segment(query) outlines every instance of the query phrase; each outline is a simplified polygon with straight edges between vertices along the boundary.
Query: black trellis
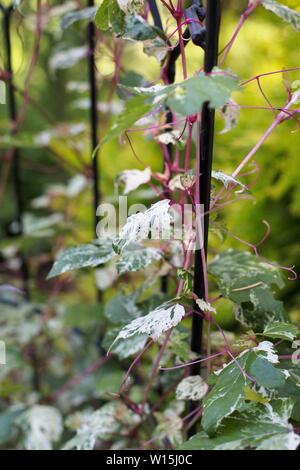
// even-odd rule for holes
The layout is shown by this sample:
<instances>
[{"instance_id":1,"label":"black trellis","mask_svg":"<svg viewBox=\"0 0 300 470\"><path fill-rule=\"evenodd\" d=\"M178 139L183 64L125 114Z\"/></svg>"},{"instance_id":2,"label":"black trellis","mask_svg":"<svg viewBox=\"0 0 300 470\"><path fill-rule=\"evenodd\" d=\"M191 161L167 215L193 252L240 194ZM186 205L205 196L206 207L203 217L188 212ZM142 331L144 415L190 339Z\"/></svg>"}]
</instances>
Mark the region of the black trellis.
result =
<instances>
[{"instance_id":1,"label":"black trellis","mask_svg":"<svg viewBox=\"0 0 300 470\"><path fill-rule=\"evenodd\" d=\"M200 192L200 203L203 204L204 212L203 238L205 257L207 256L210 199L212 163L213 155L214 133L215 110L210 107L208 103L204 103L201 115L200 144L200 168L197 169L201 179L197 182ZM207 0L206 23L206 34L205 47L204 70L207 73L211 72L213 67L217 65L218 57L218 48L221 13L221 0ZM202 312L195 302L193 308L197 313L193 314L192 327L191 349L199 356L202 351L203 321L201 316ZM206 268L204 265L201 254L201 250L197 250L195 254L194 287L195 294L200 298L204 298L205 294L205 286L203 273ZM200 370L200 363L191 366L191 375L199 374Z\"/></svg>"},{"instance_id":2,"label":"black trellis","mask_svg":"<svg viewBox=\"0 0 300 470\"><path fill-rule=\"evenodd\" d=\"M100 178L99 165L99 153L97 149L99 144L98 131L98 127L99 121L97 105L97 93L96 70L95 54L96 42L96 29L93 21L90 21L87 26L88 59L88 74L90 98L90 123L91 139L92 161L93 194L93 221L94 233L95 235L98 221L97 216L97 210L101 200ZM102 301L102 295L101 291L97 289L97 297L98 301ZM94 7L94 0L87 0L87 7Z\"/></svg>"},{"instance_id":3,"label":"black trellis","mask_svg":"<svg viewBox=\"0 0 300 470\"><path fill-rule=\"evenodd\" d=\"M95 56L96 38L96 34L94 22L90 21L87 27L88 58L88 73L90 97L90 117L91 139L91 146L93 154L92 166L93 176L93 200L94 222L94 227L96 232L97 220L96 212L101 200L99 172L99 152L95 151L99 143L98 134L98 121L97 98L96 71ZM94 7L94 0L88 0L87 5L89 7Z\"/></svg>"},{"instance_id":4,"label":"black trellis","mask_svg":"<svg viewBox=\"0 0 300 470\"><path fill-rule=\"evenodd\" d=\"M184 11L186 19L191 18L197 19L203 21L206 16L206 27L200 26L199 23L191 22L183 33L184 40L184 46L191 39L195 45L202 47L205 51L204 62L204 72L210 73L218 61L218 47L221 16L221 0L207 0L205 9L201 0L194 0L191 6ZM197 183L199 186L200 202L203 206L204 211L203 236L203 242L206 259L207 255L210 200L214 134L215 111L209 105L209 103L204 103L201 114L200 143L200 158L198 172L200 179ZM198 305L194 302L193 309L195 310L192 321L191 350L199 356L202 352L203 320L201 311ZM194 284L194 292L200 299L205 297L204 269L206 269L202 259L201 250L196 250L195 257ZM175 78L176 66L176 62L180 55L180 47L179 45L172 50L168 60L166 70L166 75L169 83L173 83ZM162 28L162 23L155 0L148 0L149 5L155 26ZM195 375L200 373L200 364L195 364L191 367L190 374ZM163 278L162 285L163 291L167 285L167 280ZM170 112L167 118L167 122L172 121L172 116Z\"/></svg>"},{"instance_id":5,"label":"black trellis","mask_svg":"<svg viewBox=\"0 0 300 470\"><path fill-rule=\"evenodd\" d=\"M11 32L11 20L14 9L13 5L6 7L0 3L0 9L3 16L2 20L5 55L5 66L7 78L7 100L9 117L11 122L12 130L12 135L16 133L17 108L15 96L14 81L14 75L12 63ZM21 174L21 159L19 150L15 147L12 151L12 160L13 182L14 191L15 195L16 207L15 223L13 225L13 231L15 236L22 236L24 232L23 221L23 216L24 208L22 187ZM19 253L19 257L21 262L21 270L23 289L25 295L29 300L29 275L27 262L23 254Z\"/></svg>"},{"instance_id":6,"label":"black trellis","mask_svg":"<svg viewBox=\"0 0 300 470\"><path fill-rule=\"evenodd\" d=\"M199 179L196 183L198 187L199 198L204 212L204 219L200 229L203 233L202 239L205 261L202 259L203 253L202 249L197 249L195 253L194 272L194 293L201 299L205 298L205 276L208 242L209 217L212 167L214 138L215 111L207 102L203 104L201 115L200 134L200 157L198 163L197 173ZM206 11L206 26L204 48L205 52L204 61L204 73L210 73L218 61L218 50L219 34L221 18L221 0L207 0ZM194 300L193 305L194 314L192 318L191 349L197 356L201 355L203 348L203 313L196 302ZM201 374L201 367L200 363L195 363L190 368L190 375L192 376ZM197 426L196 422L190 428L188 433L190 437L197 432ZM198 405L194 402L190 402L190 411L194 411Z\"/></svg>"}]
</instances>

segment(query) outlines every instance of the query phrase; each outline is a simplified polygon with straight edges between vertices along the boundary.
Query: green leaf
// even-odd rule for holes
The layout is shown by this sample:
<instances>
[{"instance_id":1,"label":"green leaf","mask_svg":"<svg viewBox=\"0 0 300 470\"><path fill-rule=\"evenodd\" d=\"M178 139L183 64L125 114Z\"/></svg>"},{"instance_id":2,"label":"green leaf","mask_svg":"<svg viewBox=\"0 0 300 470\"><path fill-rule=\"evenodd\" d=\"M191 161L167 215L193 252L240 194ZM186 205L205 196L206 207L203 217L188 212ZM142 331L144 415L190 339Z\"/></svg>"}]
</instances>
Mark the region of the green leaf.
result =
<instances>
[{"instance_id":1,"label":"green leaf","mask_svg":"<svg viewBox=\"0 0 300 470\"><path fill-rule=\"evenodd\" d=\"M162 366L167 365L171 358L176 360L176 362L188 362L195 359L195 355L191 352L188 341L189 334L185 332L179 331L179 329L173 329L168 342L165 353L160 364Z\"/></svg>"},{"instance_id":2,"label":"green leaf","mask_svg":"<svg viewBox=\"0 0 300 470\"><path fill-rule=\"evenodd\" d=\"M209 268L210 272L213 276L217 277L220 284L227 296L236 290L235 296L236 295L238 299L240 295L238 289L241 288L245 288L252 284L261 282L262 284L275 285L280 289L284 287L284 283L281 275L280 270L248 252L243 252L232 249L228 249L228 250L220 254L210 263Z\"/></svg>"},{"instance_id":3,"label":"green leaf","mask_svg":"<svg viewBox=\"0 0 300 470\"><path fill-rule=\"evenodd\" d=\"M288 399L276 400L267 405L257 404L253 403L247 406L244 411L237 413L230 417L225 419L219 433L214 438L209 438L205 432L198 433L182 445L179 450L242 450L246 449L267 450L296 450L300 442L300 437L295 434L288 422L293 406L292 400Z\"/></svg>"},{"instance_id":4,"label":"green leaf","mask_svg":"<svg viewBox=\"0 0 300 470\"><path fill-rule=\"evenodd\" d=\"M135 355L145 348L148 339L148 335L140 335L134 336L130 338L120 340L112 346L111 345L118 333L118 327L113 329L107 332L103 341L103 346L106 350L110 350L110 353L115 355L121 360L127 359L127 358Z\"/></svg>"},{"instance_id":5,"label":"green leaf","mask_svg":"<svg viewBox=\"0 0 300 470\"><path fill-rule=\"evenodd\" d=\"M79 328L84 331L95 330L103 317L103 309L101 305L97 304L84 304L77 303L66 306L61 318L63 326L70 328Z\"/></svg>"},{"instance_id":6,"label":"green leaf","mask_svg":"<svg viewBox=\"0 0 300 470\"><path fill-rule=\"evenodd\" d=\"M103 0L95 16L95 23L98 28L103 31L107 31L109 29L110 25L110 10L111 0Z\"/></svg>"},{"instance_id":7,"label":"green leaf","mask_svg":"<svg viewBox=\"0 0 300 470\"><path fill-rule=\"evenodd\" d=\"M6 87L5 82L0 80L0 105L4 105L6 102Z\"/></svg>"},{"instance_id":8,"label":"green leaf","mask_svg":"<svg viewBox=\"0 0 300 470\"><path fill-rule=\"evenodd\" d=\"M48 276L49 279L64 273L77 269L87 267L95 267L105 263L115 256L112 246L111 240L103 240L97 245L88 244L86 245L81 245L64 250L60 253L51 270Z\"/></svg>"},{"instance_id":9,"label":"green leaf","mask_svg":"<svg viewBox=\"0 0 300 470\"><path fill-rule=\"evenodd\" d=\"M236 77L220 72L209 74L199 73L193 77L178 83L165 86L140 87L127 88L131 93L150 98L156 107L159 103L164 103L175 112L184 116L196 114L201 108L204 102L209 102L211 107L218 108L224 105L230 96L231 92L238 89L238 82Z\"/></svg>"},{"instance_id":10,"label":"green leaf","mask_svg":"<svg viewBox=\"0 0 300 470\"><path fill-rule=\"evenodd\" d=\"M229 249L216 257L209 265L208 269L210 273L217 279L218 285L224 297L229 299L236 303L238 306L235 312L238 320L246 326L261 332L267 324L273 321L286 321L286 316L282 302L275 300L273 294L271 287L274 285L281 289L284 285L280 270L262 260L258 257L247 252L240 252L236 250Z\"/></svg>"},{"instance_id":11,"label":"green leaf","mask_svg":"<svg viewBox=\"0 0 300 470\"><path fill-rule=\"evenodd\" d=\"M106 305L104 313L107 319L111 321L112 323L120 325L126 324L138 317L142 314L140 310L135 303L135 299L130 296L126 296L122 294L118 294L110 299Z\"/></svg>"},{"instance_id":12,"label":"green leaf","mask_svg":"<svg viewBox=\"0 0 300 470\"><path fill-rule=\"evenodd\" d=\"M246 386L244 390L245 396L245 400L257 403L266 404L269 402L269 399L265 397L260 393L254 390L254 387Z\"/></svg>"},{"instance_id":13,"label":"green leaf","mask_svg":"<svg viewBox=\"0 0 300 470\"><path fill-rule=\"evenodd\" d=\"M158 249L149 247L150 248L146 248L139 244L135 243L131 244L124 249L119 260L117 261L116 266L120 275L126 272L134 272L143 269L147 268L153 261L158 261L163 257L163 253Z\"/></svg>"},{"instance_id":14,"label":"green leaf","mask_svg":"<svg viewBox=\"0 0 300 470\"><path fill-rule=\"evenodd\" d=\"M147 22L139 15L132 15L126 16L125 25L125 30L123 36L125 39L129 39L137 41L153 40L155 38L163 36L161 31L157 28L151 25Z\"/></svg>"},{"instance_id":15,"label":"green leaf","mask_svg":"<svg viewBox=\"0 0 300 470\"><path fill-rule=\"evenodd\" d=\"M103 399L107 399L111 397L111 394L117 394L123 381L124 377L124 372L121 368L116 370L107 368L103 370L102 369L95 381L94 388L94 395L98 398Z\"/></svg>"},{"instance_id":16,"label":"green leaf","mask_svg":"<svg viewBox=\"0 0 300 470\"><path fill-rule=\"evenodd\" d=\"M238 85L237 78L235 77L223 74L216 74L206 75L203 73L199 73L198 75L177 84L167 86L165 90L161 91L158 95L165 93L167 95L166 104L175 112L181 115L192 115L198 113L204 102L209 102L211 107L216 108L222 107L229 98L232 91L238 89Z\"/></svg>"},{"instance_id":17,"label":"green leaf","mask_svg":"<svg viewBox=\"0 0 300 470\"><path fill-rule=\"evenodd\" d=\"M15 437L17 433L16 422L24 410L24 405L17 405L9 408L4 412L0 414L0 445L7 443Z\"/></svg>"},{"instance_id":18,"label":"green leaf","mask_svg":"<svg viewBox=\"0 0 300 470\"><path fill-rule=\"evenodd\" d=\"M281 322L275 322L273 323L269 323L265 328L262 334L267 337L274 339L281 339L289 341L293 341L299 334L299 330L298 330L297 326L289 323Z\"/></svg>"},{"instance_id":19,"label":"green leaf","mask_svg":"<svg viewBox=\"0 0 300 470\"><path fill-rule=\"evenodd\" d=\"M257 356L249 367L249 372L252 377L257 381L259 385L271 389L278 388L284 385L286 378L286 376L282 370L275 368L273 364L271 364L265 357Z\"/></svg>"},{"instance_id":20,"label":"green leaf","mask_svg":"<svg viewBox=\"0 0 300 470\"><path fill-rule=\"evenodd\" d=\"M79 21L87 20L91 21L95 16L96 12L98 8L96 7L89 7L85 8L82 8L81 10L70 12L65 15L64 16L61 22L61 27L62 29L66 29L73 24Z\"/></svg>"},{"instance_id":21,"label":"green leaf","mask_svg":"<svg viewBox=\"0 0 300 470\"><path fill-rule=\"evenodd\" d=\"M143 76L132 70L126 70L128 71L123 71L121 75L120 76L119 84L123 85L125 88L128 87L133 87L137 86L137 87L141 86L145 83L145 79Z\"/></svg>"},{"instance_id":22,"label":"green leaf","mask_svg":"<svg viewBox=\"0 0 300 470\"><path fill-rule=\"evenodd\" d=\"M135 96L128 100L122 113L116 119L114 123L100 144L103 145L114 138L121 135L124 131L132 126L155 106L157 107L158 103L164 103L179 114L188 115L197 113L205 101L210 101L212 107L217 107L222 106L228 98L231 92L238 87L236 78L225 74L213 75L198 74L198 75L175 85L146 87L119 87L137 96Z\"/></svg>"},{"instance_id":23,"label":"green leaf","mask_svg":"<svg viewBox=\"0 0 300 470\"><path fill-rule=\"evenodd\" d=\"M121 114L117 117L112 126L101 142L101 146L102 146L111 140L121 135L125 131L130 128L141 118L147 113L151 110L151 104L146 102L144 94L139 96L135 96L127 101L124 109Z\"/></svg>"},{"instance_id":24,"label":"green leaf","mask_svg":"<svg viewBox=\"0 0 300 470\"><path fill-rule=\"evenodd\" d=\"M245 392L250 382L245 373L249 374L255 380L257 385L272 389L279 388L283 386L288 376L285 370L276 369L274 365L279 362L278 357L274 350L273 344L267 341L263 341L256 347L252 349L243 351L234 361L232 361L214 375L213 380L217 374L217 378L215 384L210 392L203 401L203 411L202 426L206 433L210 435L214 434L224 418L230 415L235 411L241 410L245 404L246 397ZM241 368L246 372L242 373ZM240 367L237 366L237 361Z\"/></svg>"},{"instance_id":25,"label":"green leaf","mask_svg":"<svg viewBox=\"0 0 300 470\"><path fill-rule=\"evenodd\" d=\"M276 391L280 397L292 398L294 402L294 406L292 414L292 419L300 423L300 395L299 391L300 383L300 370L299 363L295 364L290 360L286 361L280 363L280 367L289 373L289 376L286 381L284 385Z\"/></svg>"},{"instance_id":26,"label":"green leaf","mask_svg":"<svg viewBox=\"0 0 300 470\"><path fill-rule=\"evenodd\" d=\"M281 301L274 299L271 289L266 284L252 289L249 294L249 298L244 297L245 299L235 310L236 319L245 326L255 329L257 331L262 331L266 324L272 321L283 321L287 320L287 316Z\"/></svg>"},{"instance_id":27,"label":"green leaf","mask_svg":"<svg viewBox=\"0 0 300 470\"><path fill-rule=\"evenodd\" d=\"M224 369L220 371L217 377L217 381L210 392L203 401L203 412L202 425L204 430L210 435L214 434L224 418L243 407L245 402L244 397L244 389L247 384L247 380L245 376L237 366L235 362L230 362ZM241 354L236 360L239 364L241 368L245 369L250 358L251 353L249 351Z\"/></svg>"},{"instance_id":28,"label":"green leaf","mask_svg":"<svg viewBox=\"0 0 300 470\"><path fill-rule=\"evenodd\" d=\"M35 143L32 137L32 135L23 133L21 133L17 135L19 136L13 135L8 135L10 134L2 135L0 138L0 148L36 148L41 147L36 143Z\"/></svg>"},{"instance_id":29,"label":"green leaf","mask_svg":"<svg viewBox=\"0 0 300 470\"><path fill-rule=\"evenodd\" d=\"M290 24L298 31L300 31L300 14L299 12L288 7L274 0L262 0L262 4L266 9L271 11L286 22Z\"/></svg>"},{"instance_id":30,"label":"green leaf","mask_svg":"<svg viewBox=\"0 0 300 470\"><path fill-rule=\"evenodd\" d=\"M190 294L188 293L193 292L193 275L189 272L186 270L182 268L178 268L177 270L177 274L178 278L185 282L183 282L182 295Z\"/></svg>"},{"instance_id":31,"label":"green leaf","mask_svg":"<svg viewBox=\"0 0 300 470\"><path fill-rule=\"evenodd\" d=\"M95 23L98 28L103 31L111 30L118 35L124 34L125 22L125 14L120 8L118 4L117 0L103 0L103 1L98 10L95 16Z\"/></svg>"},{"instance_id":32,"label":"green leaf","mask_svg":"<svg viewBox=\"0 0 300 470\"><path fill-rule=\"evenodd\" d=\"M143 46L143 52L147 55L155 57L160 63L164 60L168 53L168 48L166 40L158 36L153 39L151 39L144 41Z\"/></svg>"}]
</instances>

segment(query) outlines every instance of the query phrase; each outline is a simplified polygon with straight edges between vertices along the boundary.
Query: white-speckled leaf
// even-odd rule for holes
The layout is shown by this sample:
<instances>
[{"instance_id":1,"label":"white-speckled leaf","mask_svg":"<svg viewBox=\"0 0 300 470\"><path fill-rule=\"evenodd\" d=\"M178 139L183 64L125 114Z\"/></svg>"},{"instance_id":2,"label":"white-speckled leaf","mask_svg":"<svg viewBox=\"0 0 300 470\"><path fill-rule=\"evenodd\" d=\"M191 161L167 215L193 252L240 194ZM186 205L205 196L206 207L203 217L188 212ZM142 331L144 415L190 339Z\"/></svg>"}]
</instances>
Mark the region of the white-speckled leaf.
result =
<instances>
[{"instance_id":1,"label":"white-speckled leaf","mask_svg":"<svg viewBox=\"0 0 300 470\"><path fill-rule=\"evenodd\" d=\"M202 427L209 435L213 435L216 431L223 419L238 410L242 408L245 402L244 397L244 389L247 383L246 377L237 366L235 362L231 362L224 367L221 371L218 371L217 381L208 395L204 398L203 405ZM238 356L237 360L241 368L245 369L251 353L247 352Z\"/></svg>"},{"instance_id":2,"label":"white-speckled leaf","mask_svg":"<svg viewBox=\"0 0 300 470\"><path fill-rule=\"evenodd\" d=\"M105 263L114 257L115 253L113 249L111 240L107 239L108 240L102 240L96 245L89 244L85 245L81 245L64 250L60 253L51 270L48 276L48 279L52 278L66 272L85 267L95 267Z\"/></svg>"},{"instance_id":3,"label":"white-speckled leaf","mask_svg":"<svg viewBox=\"0 0 300 470\"><path fill-rule=\"evenodd\" d=\"M116 264L119 274L122 274L126 272L134 272L143 269L147 268L153 261L158 261L162 259L163 255L162 251L158 249L150 247L144 247L139 244L135 243L129 245L123 250L119 260L118 260Z\"/></svg>"},{"instance_id":4,"label":"white-speckled leaf","mask_svg":"<svg viewBox=\"0 0 300 470\"><path fill-rule=\"evenodd\" d=\"M109 265L102 268L99 268L95 270L95 277L96 285L99 290L104 291L113 285L113 284L118 277L118 273L116 268L114 264L109 264Z\"/></svg>"},{"instance_id":5,"label":"white-speckled leaf","mask_svg":"<svg viewBox=\"0 0 300 470\"><path fill-rule=\"evenodd\" d=\"M144 5L144 0L117 0L117 2L121 10L126 14L131 14L140 13Z\"/></svg>"},{"instance_id":6,"label":"white-speckled leaf","mask_svg":"<svg viewBox=\"0 0 300 470\"><path fill-rule=\"evenodd\" d=\"M290 8L283 4L273 0L262 0L262 4L266 9L271 11L286 22L290 24L298 31L300 31L300 13L297 11Z\"/></svg>"},{"instance_id":7,"label":"white-speckled leaf","mask_svg":"<svg viewBox=\"0 0 300 470\"><path fill-rule=\"evenodd\" d=\"M243 411L225 419L219 433L215 437L211 438L204 432L198 433L180 447L180 450L242 450L246 449L267 450L296 450L300 443L300 437L294 432L292 427L288 421L291 415L293 407L293 403L291 399L282 399L274 400L269 404L265 405L252 403Z\"/></svg>"},{"instance_id":8,"label":"white-speckled leaf","mask_svg":"<svg viewBox=\"0 0 300 470\"><path fill-rule=\"evenodd\" d=\"M208 435L214 435L224 418L241 409L245 406L245 388L250 382L245 373L256 381L256 385L268 388L271 390L282 387L289 375L286 371L276 368L274 364L278 363L278 356L275 351L273 344L267 341L263 341L255 348L243 351L235 360L230 362L221 369L215 373L216 380L215 384L209 394L204 398L203 405L203 411L202 426ZM246 372L242 373L241 369ZM237 366L237 361L240 367Z\"/></svg>"},{"instance_id":9,"label":"white-speckled leaf","mask_svg":"<svg viewBox=\"0 0 300 470\"><path fill-rule=\"evenodd\" d=\"M62 417L58 409L49 406L41 405L35 405L27 410L20 418L20 423L25 433L24 445L26 450L52 450L52 446L54 442L58 441L63 430L63 426Z\"/></svg>"},{"instance_id":10,"label":"white-speckled leaf","mask_svg":"<svg viewBox=\"0 0 300 470\"><path fill-rule=\"evenodd\" d=\"M273 322L271 323L270 323L264 328L263 335L269 338L276 339L281 339L289 341L293 341L299 334L299 330L298 330L297 326L289 323L281 322Z\"/></svg>"},{"instance_id":11,"label":"white-speckled leaf","mask_svg":"<svg viewBox=\"0 0 300 470\"><path fill-rule=\"evenodd\" d=\"M204 381L200 375L192 376L183 379L178 385L176 389L176 396L177 400L188 400L197 401L203 399L208 392L209 388L205 381Z\"/></svg>"},{"instance_id":12,"label":"white-speckled leaf","mask_svg":"<svg viewBox=\"0 0 300 470\"><path fill-rule=\"evenodd\" d=\"M58 70L66 69L74 66L81 60L87 57L88 51L87 47L83 46L75 47L69 49L59 50L53 53L49 61L49 68L52 73L56 72Z\"/></svg>"},{"instance_id":13,"label":"white-speckled leaf","mask_svg":"<svg viewBox=\"0 0 300 470\"><path fill-rule=\"evenodd\" d=\"M217 279L218 285L224 297L228 298L237 304L235 311L236 316L239 321L246 326L252 328L258 332L262 331L267 324L274 321L286 321L286 314L284 310L282 302L275 299L271 288L275 285L280 289L284 288L284 284L280 270L256 256L248 252L242 252L230 249L218 255L209 265L207 270Z\"/></svg>"},{"instance_id":14,"label":"white-speckled leaf","mask_svg":"<svg viewBox=\"0 0 300 470\"><path fill-rule=\"evenodd\" d=\"M120 360L122 360L135 355L144 349L145 346L148 339L148 335L139 335L128 338L119 340L110 348L110 353L117 355Z\"/></svg>"},{"instance_id":15,"label":"white-speckled leaf","mask_svg":"<svg viewBox=\"0 0 300 470\"><path fill-rule=\"evenodd\" d=\"M260 353L262 352L263 354L269 362L275 364L279 363L278 355L275 351L273 343L272 343L268 341L263 341L259 343L257 347L253 348L253 351Z\"/></svg>"},{"instance_id":16,"label":"white-speckled leaf","mask_svg":"<svg viewBox=\"0 0 300 470\"><path fill-rule=\"evenodd\" d=\"M151 206L152 207L144 212L140 212L132 215L128 218L126 223L121 230L118 238L115 240L113 245L116 252L119 253L132 241L139 241L148 239L149 232L151 235L151 239L157 239L170 238L171 222L171 216L169 211L170 205L170 200L164 199Z\"/></svg>"},{"instance_id":17,"label":"white-speckled leaf","mask_svg":"<svg viewBox=\"0 0 300 470\"><path fill-rule=\"evenodd\" d=\"M232 99L230 98L221 109L220 112L221 115L224 120L224 128L220 133L220 134L224 134L228 132L232 129L237 126L238 119L240 110L240 106Z\"/></svg>"},{"instance_id":18,"label":"white-speckled leaf","mask_svg":"<svg viewBox=\"0 0 300 470\"><path fill-rule=\"evenodd\" d=\"M117 185L124 184L123 194L126 195L136 189L140 186L149 182L151 178L151 172L150 168L146 168L146 169L142 171L133 169L134 170L126 170L119 174L116 181Z\"/></svg>"},{"instance_id":19,"label":"white-speckled leaf","mask_svg":"<svg viewBox=\"0 0 300 470\"><path fill-rule=\"evenodd\" d=\"M76 420L80 422L75 437L73 438L64 445L63 450L93 450L94 447L97 440L109 439L113 434L119 432L123 424L130 420L134 422L138 422L138 416L129 411L124 404L117 402L112 402L106 404L96 411L89 413L89 412L78 415Z\"/></svg>"},{"instance_id":20,"label":"white-speckled leaf","mask_svg":"<svg viewBox=\"0 0 300 470\"><path fill-rule=\"evenodd\" d=\"M184 191L185 189L182 184L181 179L181 175L179 174L170 179L168 185L172 192L173 191L177 190Z\"/></svg>"},{"instance_id":21,"label":"white-speckled leaf","mask_svg":"<svg viewBox=\"0 0 300 470\"><path fill-rule=\"evenodd\" d=\"M226 189L228 188L230 184L236 185L242 188L243 191L247 191L247 187L240 182L236 179L230 175L227 174L222 171L212 171L212 178L213 178L219 181L223 184Z\"/></svg>"},{"instance_id":22,"label":"white-speckled leaf","mask_svg":"<svg viewBox=\"0 0 300 470\"><path fill-rule=\"evenodd\" d=\"M143 52L149 56L155 57L159 62L162 62L165 58L169 50L166 42L161 37L157 36L156 38L152 39L145 40L143 43Z\"/></svg>"},{"instance_id":23,"label":"white-speckled leaf","mask_svg":"<svg viewBox=\"0 0 300 470\"><path fill-rule=\"evenodd\" d=\"M212 107L218 108L223 106L230 96L232 91L239 89L237 78L229 74L218 71L218 73L213 73L208 75L201 72L196 75L181 82L164 86L138 87L127 88L129 92L139 95L144 95L149 102L150 98L155 106L159 103L164 103L175 112L183 116L196 114L200 110L203 103L209 101Z\"/></svg>"},{"instance_id":24,"label":"white-speckled leaf","mask_svg":"<svg viewBox=\"0 0 300 470\"><path fill-rule=\"evenodd\" d=\"M63 16L61 23L61 28L64 29L79 21L88 20L90 21L94 19L98 7L87 7L76 11L70 12Z\"/></svg>"},{"instance_id":25,"label":"white-speckled leaf","mask_svg":"<svg viewBox=\"0 0 300 470\"><path fill-rule=\"evenodd\" d=\"M202 299L197 299L196 302L199 307L201 311L206 312L216 313L216 309L208 302Z\"/></svg>"},{"instance_id":26,"label":"white-speckled leaf","mask_svg":"<svg viewBox=\"0 0 300 470\"><path fill-rule=\"evenodd\" d=\"M173 145L178 144L178 140L182 132L175 129L171 131L162 133L156 136L156 140L161 143L166 145L173 144Z\"/></svg>"},{"instance_id":27,"label":"white-speckled leaf","mask_svg":"<svg viewBox=\"0 0 300 470\"><path fill-rule=\"evenodd\" d=\"M183 306L177 303L167 302L149 313L149 314L134 320L126 326L122 328L111 347L120 339L129 338L138 335L147 335L154 340L157 340L164 333L177 325L181 321L185 314L185 310Z\"/></svg>"}]
</instances>

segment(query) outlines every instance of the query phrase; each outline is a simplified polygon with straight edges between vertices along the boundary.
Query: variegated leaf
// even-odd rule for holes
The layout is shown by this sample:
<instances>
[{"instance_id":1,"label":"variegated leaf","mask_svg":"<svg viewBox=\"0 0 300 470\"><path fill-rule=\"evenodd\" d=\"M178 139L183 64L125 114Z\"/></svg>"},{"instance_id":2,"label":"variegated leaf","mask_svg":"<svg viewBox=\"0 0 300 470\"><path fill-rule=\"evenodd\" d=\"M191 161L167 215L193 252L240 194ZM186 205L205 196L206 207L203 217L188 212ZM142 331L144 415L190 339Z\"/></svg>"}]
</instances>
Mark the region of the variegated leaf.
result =
<instances>
[{"instance_id":1,"label":"variegated leaf","mask_svg":"<svg viewBox=\"0 0 300 470\"><path fill-rule=\"evenodd\" d=\"M149 314L134 320L126 326L122 328L111 347L120 339L129 338L138 335L147 335L154 340L157 340L164 333L177 325L181 321L185 314L185 310L183 306L177 303L167 302L149 313Z\"/></svg>"}]
</instances>

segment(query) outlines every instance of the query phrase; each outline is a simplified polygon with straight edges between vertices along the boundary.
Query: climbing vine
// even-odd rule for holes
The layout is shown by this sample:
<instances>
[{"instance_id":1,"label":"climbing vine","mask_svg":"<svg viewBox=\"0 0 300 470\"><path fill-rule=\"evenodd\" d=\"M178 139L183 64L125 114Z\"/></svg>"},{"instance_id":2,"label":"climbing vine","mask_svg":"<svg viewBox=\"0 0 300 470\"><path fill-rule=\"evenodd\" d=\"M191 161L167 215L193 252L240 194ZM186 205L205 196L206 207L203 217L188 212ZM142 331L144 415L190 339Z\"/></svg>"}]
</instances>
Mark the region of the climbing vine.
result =
<instances>
[{"instance_id":1,"label":"climbing vine","mask_svg":"<svg viewBox=\"0 0 300 470\"><path fill-rule=\"evenodd\" d=\"M95 411L84 409L66 418L69 435L61 445L65 449L119 448L126 449L236 450L244 449L271 450L295 450L299 445L299 389L298 326L291 321L279 294L286 284L297 280L296 268L284 265L284 259L270 260L261 255L261 249L270 236L271 226L267 220L262 220L262 232L255 241L243 239L224 225L222 215L228 206L255 200L255 183L265 177L259 171L259 151L280 126L291 120L298 126L300 94L298 75L300 69L288 67L249 77L240 77L227 67L227 60L246 21L254 21L257 9L263 8L300 32L300 13L274 0L250 0L235 29L223 48L219 47L219 33L222 28L222 2L215 0L186 2L181 0L103 0L98 8L93 5L66 13L62 21L63 28L72 29L78 22L89 21L90 54L97 55L97 45L92 41L105 42L113 58L114 70L109 86L109 103L117 96L122 106L107 128L94 118L92 158L97 159L96 180L101 179L107 160L118 159L118 155L109 155L108 144L116 139L132 158L132 168L115 175L115 203L104 200L97 210L97 229L89 244L74 244L65 248L61 246L47 279L64 279L72 271L85 268L96 269L98 288L112 287L114 295L99 299L98 309L103 313L96 332L97 353L94 364L45 398L45 403L17 411L19 428L24 430L26 448L35 447L33 422L47 416L55 431L40 437L43 446L62 438L61 416L55 407L70 389L80 389L81 381L95 370L121 363L122 371L119 385L112 394L107 383L108 399ZM222 135L232 131L238 124L240 114L244 111L242 90L255 83L265 106L252 106L273 116L270 126L262 132L256 144L240 157L240 163L229 172L214 165L214 127L216 116L224 121ZM155 57L160 71L155 80L127 71L126 50L133 42L142 48L144 61ZM263 87L264 76L284 75L285 105L274 106ZM155 143L157 170L151 169L135 145L136 135ZM229 304L237 321L239 335L224 331L219 320L224 304ZM140 202L124 214L123 203L142 188L148 188ZM227 236L239 243L239 249L222 249L222 242ZM52 68L61 67L62 55L52 58ZM192 49L198 63L192 67L189 59ZM94 210L101 196L94 187ZM92 83L94 94L101 82ZM68 59L77 61L74 50ZM296 80L287 79L293 72ZM95 68L96 60L89 64Z\"/></svg>"}]
</instances>

